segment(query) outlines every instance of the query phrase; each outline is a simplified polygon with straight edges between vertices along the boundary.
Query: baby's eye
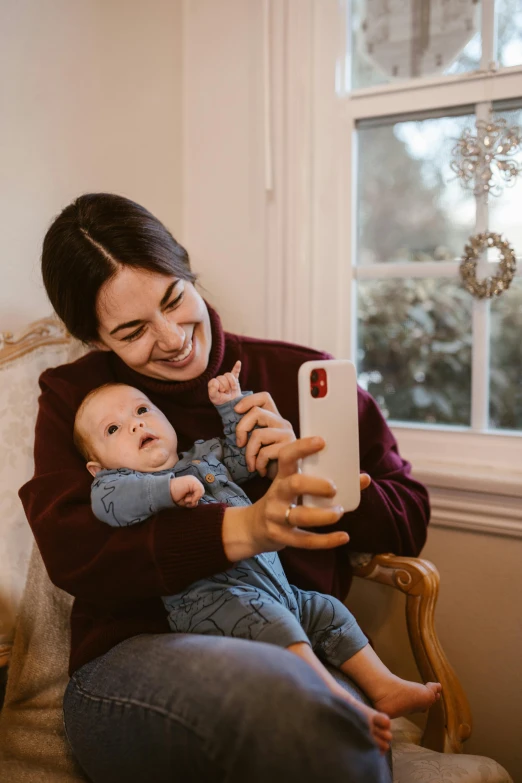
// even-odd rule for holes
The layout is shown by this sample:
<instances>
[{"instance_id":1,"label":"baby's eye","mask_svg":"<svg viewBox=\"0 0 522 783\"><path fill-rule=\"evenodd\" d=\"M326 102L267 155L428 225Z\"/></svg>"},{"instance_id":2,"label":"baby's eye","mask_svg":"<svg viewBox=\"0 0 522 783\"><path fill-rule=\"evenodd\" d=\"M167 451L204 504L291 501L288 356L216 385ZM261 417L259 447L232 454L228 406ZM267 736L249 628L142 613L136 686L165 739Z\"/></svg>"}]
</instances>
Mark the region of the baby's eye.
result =
<instances>
[{"instance_id":1,"label":"baby's eye","mask_svg":"<svg viewBox=\"0 0 522 783\"><path fill-rule=\"evenodd\" d=\"M108 435L112 435L113 434L118 430L118 426L116 425L110 425L107 430Z\"/></svg>"},{"instance_id":2,"label":"baby's eye","mask_svg":"<svg viewBox=\"0 0 522 783\"><path fill-rule=\"evenodd\" d=\"M137 414L140 415L144 414L145 413L149 410L147 406L140 406L137 410Z\"/></svg>"}]
</instances>

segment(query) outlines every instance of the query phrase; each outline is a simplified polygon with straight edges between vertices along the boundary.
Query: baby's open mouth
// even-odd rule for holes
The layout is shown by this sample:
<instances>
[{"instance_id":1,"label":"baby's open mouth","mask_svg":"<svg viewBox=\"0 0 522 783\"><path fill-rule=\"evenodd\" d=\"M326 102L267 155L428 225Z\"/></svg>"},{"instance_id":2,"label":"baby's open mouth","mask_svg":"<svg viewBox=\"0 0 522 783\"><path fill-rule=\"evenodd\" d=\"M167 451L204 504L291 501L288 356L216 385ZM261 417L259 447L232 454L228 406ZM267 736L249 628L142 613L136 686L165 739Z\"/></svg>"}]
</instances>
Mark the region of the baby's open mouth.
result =
<instances>
[{"instance_id":1,"label":"baby's open mouth","mask_svg":"<svg viewBox=\"0 0 522 783\"><path fill-rule=\"evenodd\" d=\"M139 448L141 449L148 446L149 445L156 440L157 440L157 437L152 435L148 433L144 433L141 437L140 439Z\"/></svg>"}]
</instances>

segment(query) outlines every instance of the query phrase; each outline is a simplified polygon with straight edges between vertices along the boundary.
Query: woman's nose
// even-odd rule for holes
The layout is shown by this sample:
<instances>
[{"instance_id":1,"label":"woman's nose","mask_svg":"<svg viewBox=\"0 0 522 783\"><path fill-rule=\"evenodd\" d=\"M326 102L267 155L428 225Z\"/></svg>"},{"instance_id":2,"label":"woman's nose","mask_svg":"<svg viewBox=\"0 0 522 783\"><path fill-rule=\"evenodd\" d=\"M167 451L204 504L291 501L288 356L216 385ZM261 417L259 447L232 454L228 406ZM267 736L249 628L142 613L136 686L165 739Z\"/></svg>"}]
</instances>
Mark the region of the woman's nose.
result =
<instances>
[{"instance_id":1,"label":"woman's nose","mask_svg":"<svg viewBox=\"0 0 522 783\"><path fill-rule=\"evenodd\" d=\"M157 327L157 344L160 349L165 352L180 351L184 343L186 335L182 327L165 319Z\"/></svg>"}]
</instances>

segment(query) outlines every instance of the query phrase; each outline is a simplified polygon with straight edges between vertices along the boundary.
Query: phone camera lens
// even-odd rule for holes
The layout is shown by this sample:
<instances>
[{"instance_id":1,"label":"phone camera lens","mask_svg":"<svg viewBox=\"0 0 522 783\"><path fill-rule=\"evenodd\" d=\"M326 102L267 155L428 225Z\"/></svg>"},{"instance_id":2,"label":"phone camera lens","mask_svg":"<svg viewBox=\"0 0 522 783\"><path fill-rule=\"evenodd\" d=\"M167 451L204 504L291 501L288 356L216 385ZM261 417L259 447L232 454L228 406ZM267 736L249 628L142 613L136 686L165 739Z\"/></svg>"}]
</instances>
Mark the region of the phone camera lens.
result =
<instances>
[{"instance_id":1,"label":"phone camera lens","mask_svg":"<svg viewBox=\"0 0 522 783\"><path fill-rule=\"evenodd\" d=\"M320 392L319 388L317 387L313 387L311 391L312 396L315 398L316 398L319 396Z\"/></svg>"},{"instance_id":2,"label":"phone camera lens","mask_svg":"<svg viewBox=\"0 0 522 783\"><path fill-rule=\"evenodd\" d=\"M318 380L319 376L317 371L315 370L311 372L311 381L312 383L316 383ZM316 396L315 394L314 396Z\"/></svg>"}]
</instances>

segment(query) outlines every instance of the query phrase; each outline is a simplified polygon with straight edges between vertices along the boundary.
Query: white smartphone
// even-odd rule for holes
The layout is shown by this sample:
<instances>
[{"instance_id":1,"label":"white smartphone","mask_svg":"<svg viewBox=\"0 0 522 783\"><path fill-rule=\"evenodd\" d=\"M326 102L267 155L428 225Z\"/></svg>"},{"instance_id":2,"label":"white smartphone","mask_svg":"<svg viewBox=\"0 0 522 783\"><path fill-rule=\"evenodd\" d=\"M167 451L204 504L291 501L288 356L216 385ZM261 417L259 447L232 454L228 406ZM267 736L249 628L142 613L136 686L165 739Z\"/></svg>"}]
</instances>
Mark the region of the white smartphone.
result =
<instances>
[{"instance_id":1,"label":"white smartphone","mask_svg":"<svg viewBox=\"0 0 522 783\"><path fill-rule=\"evenodd\" d=\"M358 421L357 386L355 365L347 360L306 361L299 369L298 378L300 429L301 437L321 436L326 444L323 450L301 460L301 473L331 479L338 488L335 498L321 498L307 495L303 496L303 505L322 508L340 505L348 512L357 508L360 502L360 473Z\"/></svg>"}]
</instances>

